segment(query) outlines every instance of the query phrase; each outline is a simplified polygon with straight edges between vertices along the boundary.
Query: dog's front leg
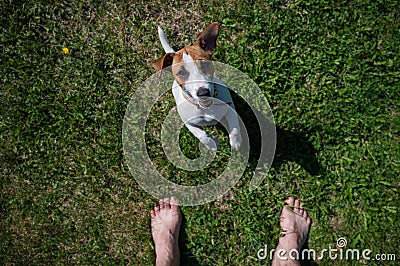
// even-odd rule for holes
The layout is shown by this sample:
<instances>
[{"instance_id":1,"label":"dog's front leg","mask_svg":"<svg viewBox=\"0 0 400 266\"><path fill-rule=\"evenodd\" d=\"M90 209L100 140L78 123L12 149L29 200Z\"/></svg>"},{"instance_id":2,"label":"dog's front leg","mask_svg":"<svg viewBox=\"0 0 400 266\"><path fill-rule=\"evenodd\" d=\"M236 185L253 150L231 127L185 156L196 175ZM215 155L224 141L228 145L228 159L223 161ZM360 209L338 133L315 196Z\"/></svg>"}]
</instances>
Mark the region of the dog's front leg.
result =
<instances>
[{"instance_id":1,"label":"dog's front leg","mask_svg":"<svg viewBox=\"0 0 400 266\"><path fill-rule=\"evenodd\" d=\"M190 124L186 124L187 127L192 134L199 139L199 141L205 145L208 149L216 151L217 149L219 144L218 141L211 136L208 135L201 127L192 125Z\"/></svg>"},{"instance_id":2,"label":"dog's front leg","mask_svg":"<svg viewBox=\"0 0 400 266\"><path fill-rule=\"evenodd\" d=\"M231 109L230 107L226 115L227 121L228 121L229 131L230 145L235 149L239 149L241 145L242 140L240 130L237 114L233 107Z\"/></svg>"}]
</instances>

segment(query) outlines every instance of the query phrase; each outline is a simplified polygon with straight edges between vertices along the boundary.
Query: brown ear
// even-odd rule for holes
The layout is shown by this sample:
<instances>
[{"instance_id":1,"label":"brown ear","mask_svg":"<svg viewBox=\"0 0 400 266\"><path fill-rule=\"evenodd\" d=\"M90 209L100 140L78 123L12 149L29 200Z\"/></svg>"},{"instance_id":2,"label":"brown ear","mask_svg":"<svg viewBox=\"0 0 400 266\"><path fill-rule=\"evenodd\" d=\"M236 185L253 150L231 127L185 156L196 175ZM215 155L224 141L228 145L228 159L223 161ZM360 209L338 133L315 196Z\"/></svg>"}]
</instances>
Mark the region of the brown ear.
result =
<instances>
[{"instance_id":1,"label":"brown ear","mask_svg":"<svg viewBox=\"0 0 400 266\"><path fill-rule=\"evenodd\" d=\"M214 22L206 28L199 36L197 39L196 44L200 46L204 51L213 52L215 52L214 51L216 47L216 42L219 32L219 26L218 22Z\"/></svg>"},{"instance_id":2,"label":"brown ear","mask_svg":"<svg viewBox=\"0 0 400 266\"><path fill-rule=\"evenodd\" d=\"M155 70L158 71L167 67L171 66L173 62L173 58L175 54L176 53L167 53L158 60L153 63L152 65Z\"/></svg>"}]
</instances>

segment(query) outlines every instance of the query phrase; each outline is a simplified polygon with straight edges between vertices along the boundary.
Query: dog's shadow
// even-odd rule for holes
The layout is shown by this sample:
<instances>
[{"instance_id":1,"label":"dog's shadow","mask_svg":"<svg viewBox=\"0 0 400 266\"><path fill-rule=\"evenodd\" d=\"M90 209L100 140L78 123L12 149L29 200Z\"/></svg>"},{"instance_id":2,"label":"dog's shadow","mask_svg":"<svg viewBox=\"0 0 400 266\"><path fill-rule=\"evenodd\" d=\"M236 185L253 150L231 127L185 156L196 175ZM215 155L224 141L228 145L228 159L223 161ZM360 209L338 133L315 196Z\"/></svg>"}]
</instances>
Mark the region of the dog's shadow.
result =
<instances>
[{"instance_id":1,"label":"dog's shadow","mask_svg":"<svg viewBox=\"0 0 400 266\"><path fill-rule=\"evenodd\" d=\"M277 142L274 160L272 165L278 168L281 165L289 161L298 163L305 171L307 171L310 175L315 176L323 174L323 170L316 156L317 152L314 147L304 133L294 132L282 129L278 127L276 128L277 134Z\"/></svg>"},{"instance_id":2,"label":"dog's shadow","mask_svg":"<svg viewBox=\"0 0 400 266\"><path fill-rule=\"evenodd\" d=\"M319 162L317 156L317 152L310 140L310 136L312 136L312 132L300 132L288 130L275 125L276 133L276 147L274 156L272 166L277 169L282 165L288 162L295 162L311 175L314 176L322 175L324 171ZM240 116L246 127L250 142L250 165L255 168L261 151L261 133L256 115L253 112L250 106L239 96L231 91L235 104L237 113ZM271 125L266 127L271 127Z\"/></svg>"}]
</instances>

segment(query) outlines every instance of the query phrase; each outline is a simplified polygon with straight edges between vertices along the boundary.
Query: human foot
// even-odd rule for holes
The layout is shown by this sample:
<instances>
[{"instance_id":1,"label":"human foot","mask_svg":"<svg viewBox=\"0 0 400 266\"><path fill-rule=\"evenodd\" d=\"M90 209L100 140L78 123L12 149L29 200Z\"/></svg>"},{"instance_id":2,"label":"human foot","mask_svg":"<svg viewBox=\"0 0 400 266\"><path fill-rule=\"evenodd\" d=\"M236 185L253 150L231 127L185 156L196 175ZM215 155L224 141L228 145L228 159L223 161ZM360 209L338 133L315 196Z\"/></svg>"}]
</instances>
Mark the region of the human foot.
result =
<instances>
[{"instance_id":1,"label":"human foot","mask_svg":"<svg viewBox=\"0 0 400 266\"><path fill-rule=\"evenodd\" d=\"M280 218L280 226L284 235L283 237L279 238L279 243L277 247L275 252L278 256L277 260L275 256L273 265L280 265L287 264L298 265L298 261L293 260L301 249L306 241L311 223L311 219L308 215L307 211L302 208L302 204L297 200L290 198L285 201L286 205L283 207L282 212Z\"/></svg>"},{"instance_id":2,"label":"human foot","mask_svg":"<svg viewBox=\"0 0 400 266\"><path fill-rule=\"evenodd\" d=\"M297 200L296 201L291 197L284 202L288 204L283 207L280 219L280 226L285 236L279 239L279 244L283 249L288 250L295 249L299 251L303 246L309 232L309 228L311 223L311 219L308 215L306 210L302 208L302 204Z\"/></svg>"},{"instance_id":3,"label":"human foot","mask_svg":"<svg viewBox=\"0 0 400 266\"><path fill-rule=\"evenodd\" d=\"M156 265L179 265L179 250L178 243L179 231L181 220L181 214L178 207L176 198L167 198L159 201L159 204L154 209L150 211L152 234L155 246L156 256Z\"/></svg>"}]
</instances>

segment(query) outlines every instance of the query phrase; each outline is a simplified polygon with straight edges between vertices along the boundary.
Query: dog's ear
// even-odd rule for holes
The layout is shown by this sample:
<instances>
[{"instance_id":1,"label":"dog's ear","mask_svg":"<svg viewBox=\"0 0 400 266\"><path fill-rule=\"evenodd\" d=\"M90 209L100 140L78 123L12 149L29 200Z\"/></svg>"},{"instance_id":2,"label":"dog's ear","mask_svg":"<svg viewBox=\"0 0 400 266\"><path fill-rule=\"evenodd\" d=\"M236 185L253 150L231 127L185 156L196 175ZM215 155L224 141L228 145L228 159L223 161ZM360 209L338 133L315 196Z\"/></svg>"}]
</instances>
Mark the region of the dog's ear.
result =
<instances>
[{"instance_id":1,"label":"dog's ear","mask_svg":"<svg viewBox=\"0 0 400 266\"><path fill-rule=\"evenodd\" d=\"M198 37L196 43L198 45L205 51L213 53L216 48L216 42L219 32L219 26L218 22L214 22L206 28Z\"/></svg>"},{"instance_id":2,"label":"dog's ear","mask_svg":"<svg viewBox=\"0 0 400 266\"><path fill-rule=\"evenodd\" d=\"M156 61L152 64L153 68L157 71L161 70L172 65L173 61L173 56L174 58L175 53L167 53L158 60Z\"/></svg>"}]
</instances>

